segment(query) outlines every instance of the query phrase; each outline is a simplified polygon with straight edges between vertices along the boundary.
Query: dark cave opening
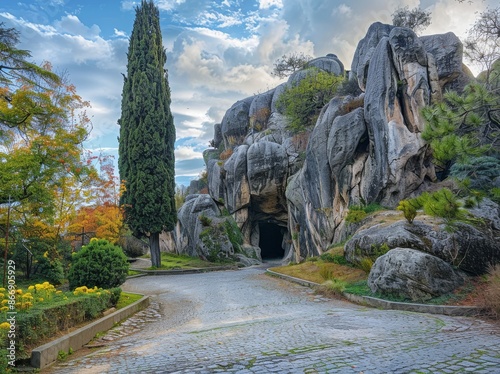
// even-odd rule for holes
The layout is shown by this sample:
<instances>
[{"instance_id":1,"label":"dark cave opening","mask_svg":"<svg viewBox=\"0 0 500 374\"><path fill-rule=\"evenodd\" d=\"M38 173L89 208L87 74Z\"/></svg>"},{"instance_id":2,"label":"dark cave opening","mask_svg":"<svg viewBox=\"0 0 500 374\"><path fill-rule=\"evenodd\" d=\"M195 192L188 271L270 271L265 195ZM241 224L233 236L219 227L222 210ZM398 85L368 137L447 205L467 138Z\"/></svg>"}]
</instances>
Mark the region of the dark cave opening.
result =
<instances>
[{"instance_id":1,"label":"dark cave opening","mask_svg":"<svg viewBox=\"0 0 500 374\"><path fill-rule=\"evenodd\" d=\"M261 249L261 254L262 260L283 259L284 255L284 250L282 246L285 229L277 224L264 221L260 221L259 224L259 246Z\"/></svg>"}]
</instances>

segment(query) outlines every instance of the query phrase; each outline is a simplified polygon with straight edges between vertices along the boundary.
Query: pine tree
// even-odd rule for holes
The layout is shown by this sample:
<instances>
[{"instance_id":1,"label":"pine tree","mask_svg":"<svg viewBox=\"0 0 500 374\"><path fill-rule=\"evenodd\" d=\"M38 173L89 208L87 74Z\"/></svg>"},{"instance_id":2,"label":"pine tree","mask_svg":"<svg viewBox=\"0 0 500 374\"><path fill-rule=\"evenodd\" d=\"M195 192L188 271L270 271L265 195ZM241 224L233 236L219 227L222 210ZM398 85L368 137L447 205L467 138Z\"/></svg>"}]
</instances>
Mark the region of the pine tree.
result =
<instances>
[{"instance_id":1,"label":"pine tree","mask_svg":"<svg viewBox=\"0 0 500 374\"><path fill-rule=\"evenodd\" d=\"M128 55L127 75L124 80L122 99L122 112L120 120L119 159L120 177L124 184L124 189L121 201L125 214L125 221L136 237L149 236L152 265L157 268L161 265L159 243L159 235L163 230L172 231L177 220L175 204L174 153L175 129L170 108L170 92L167 73L164 67L166 63L166 54L162 44L162 39L159 21L159 11L152 1L143 0L140 6L136 7L136 16L130 41Z\"/></svg>"}]
</instances>

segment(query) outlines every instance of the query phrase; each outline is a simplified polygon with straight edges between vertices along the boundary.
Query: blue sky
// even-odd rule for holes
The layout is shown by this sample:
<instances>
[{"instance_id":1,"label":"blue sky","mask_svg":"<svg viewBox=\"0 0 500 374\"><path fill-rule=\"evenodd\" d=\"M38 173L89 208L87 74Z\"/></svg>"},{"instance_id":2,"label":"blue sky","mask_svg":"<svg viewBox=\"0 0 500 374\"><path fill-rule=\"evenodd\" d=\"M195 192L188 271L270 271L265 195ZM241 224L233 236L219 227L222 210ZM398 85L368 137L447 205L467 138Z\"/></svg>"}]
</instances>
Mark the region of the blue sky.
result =
<instances>
[{"instance_id":1,"label":"blue sky","mask_svg":"<svg viewBox=\"0 0 500 374\"><path fill-rule=\"evenodd\" d=\"M481 11L488 6L495 7L497 1L489 0L459 3L455 0L355 0L229 0L219 1L197 0L156 0L160 11L163 40L167 53L167 66L172 97L171 107L177 131L176 152L176 182L187 186L190 180L197 177L204 167L202 152L213 137L213 125L221 120L226 110L237 100L263 92L282 82L271 75L273 62L285 53L300 52L316 57L332 53L336 53L348 69L358 41L364 36L369 25L376 21L390 23L392 13L399 6L420 7L432 11L433 23L423 34L443 33L451 31L462 37ZM126 55L138 1L121 0L0 0L0 22L21 32L20 48L30 50L34 62L50 61L57 73L66 72L82 98L91 102L92 107L88 112L92 119L93 131L86 147L96 152L102 151L117 157L117 141L123 79L121 74L126 72Z\"/></svg>"}]
</instances>

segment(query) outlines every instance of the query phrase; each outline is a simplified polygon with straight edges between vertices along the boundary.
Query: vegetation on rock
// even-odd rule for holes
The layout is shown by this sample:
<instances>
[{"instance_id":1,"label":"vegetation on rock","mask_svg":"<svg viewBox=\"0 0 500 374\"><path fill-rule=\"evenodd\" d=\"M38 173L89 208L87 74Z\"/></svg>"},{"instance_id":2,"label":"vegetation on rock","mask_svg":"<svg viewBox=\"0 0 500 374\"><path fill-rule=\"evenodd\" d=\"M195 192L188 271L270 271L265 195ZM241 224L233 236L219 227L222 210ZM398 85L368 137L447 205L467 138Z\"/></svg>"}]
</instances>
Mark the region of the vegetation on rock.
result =
<instances>
[{"instance_id":1,"label":"vegetation on rock","mask_svg":"<svg viewBox=\"0 0 500 374\"><path fill-rule=\"evenodd\" d=\"M407 6L403 7L399 7L392 15L392 22L394 26L402 27L406 27L412 29L416 33L422 31L430 25L431 21L431 12L423 10L418 7L411 9Z\"/></svg>"},{"instance_id":2,"label":"vegetation on rock","mask_svg":"<svg viewBox=\"0 0 500 374\"><path fill-rule=\"evenodd\" d=\"M287 87L280 96L276 104L279 109L287 118L289 122L287 128L295 133L300 133L314 126L321 110L335 95L338 88L343 82L343 78L316 68L306 69L307 75L297 83Z\"/></svg>"}]
</instances>

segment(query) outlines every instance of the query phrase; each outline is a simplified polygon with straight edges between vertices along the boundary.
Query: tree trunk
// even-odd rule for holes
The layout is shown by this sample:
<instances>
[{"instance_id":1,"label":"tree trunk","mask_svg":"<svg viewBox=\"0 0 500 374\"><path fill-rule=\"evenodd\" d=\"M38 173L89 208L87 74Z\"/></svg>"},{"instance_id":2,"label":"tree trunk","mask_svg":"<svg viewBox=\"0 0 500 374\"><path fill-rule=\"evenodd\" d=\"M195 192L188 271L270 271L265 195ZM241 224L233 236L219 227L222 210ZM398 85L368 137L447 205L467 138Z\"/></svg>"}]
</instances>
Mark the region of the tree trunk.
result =
<instances>
[{"instance_id":1,"label":"tree trunk","mask_svg":"<svg viewBox=\"0 0 500 374\"><path fill-rule=\"evenodd\" d=\"M160 254L159 237L160 233L151 233L149 237L150 249L151 258L152 266L157 268L161 267L161 258Z\"/></svg>"}]
</instances>

